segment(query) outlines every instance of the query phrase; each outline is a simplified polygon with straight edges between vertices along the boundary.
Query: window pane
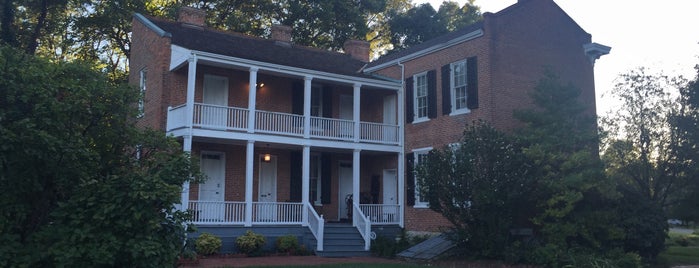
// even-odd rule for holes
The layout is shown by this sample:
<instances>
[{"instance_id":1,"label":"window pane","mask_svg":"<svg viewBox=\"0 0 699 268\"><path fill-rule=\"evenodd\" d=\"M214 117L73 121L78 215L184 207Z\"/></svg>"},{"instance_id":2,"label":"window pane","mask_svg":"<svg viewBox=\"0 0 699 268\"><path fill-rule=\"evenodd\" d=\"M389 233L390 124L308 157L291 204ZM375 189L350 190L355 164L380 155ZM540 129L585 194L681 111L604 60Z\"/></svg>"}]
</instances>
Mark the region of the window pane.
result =
<instances>
[{"instance_id":1,"label":"window pane","mask_svg":"<svg viewBox=\"0 0 699 268\"><path fill-rule=\"evenodd\" d=\"M427 79L426 74L416 76L416 85L415 102L414 100L415 106L415 114L417 118L422 118L427 117L428 104L427 99Z\"/></svg>"}]
</instances>

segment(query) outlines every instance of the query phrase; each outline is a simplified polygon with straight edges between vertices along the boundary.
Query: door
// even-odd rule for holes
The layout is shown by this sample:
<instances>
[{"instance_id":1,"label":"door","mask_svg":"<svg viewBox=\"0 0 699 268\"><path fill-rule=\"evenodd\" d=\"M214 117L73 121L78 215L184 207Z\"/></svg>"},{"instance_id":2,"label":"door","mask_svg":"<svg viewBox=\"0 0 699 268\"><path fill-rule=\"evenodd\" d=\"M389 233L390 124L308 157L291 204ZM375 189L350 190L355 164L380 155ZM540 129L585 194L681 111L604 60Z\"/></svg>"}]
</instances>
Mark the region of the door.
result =
<instances>
[{"instance_id":1,"label":"door","mask_svg":"<svg viewBox=\"0 0 699 268\"><path fill-rule=\"evenodd\" d=\"M208 105L203 106L200 115L202 125L212 128L226 128L228 119L228 79L225 77L209 75L204 75L203 96L203 103Z\"/></svg>"},{"instance_id":2,"label":"door","mask_svg":"<svg viewBox=\"0 0 699 268\"><path fill-rule=\"evenodd\" d=\"M201 157L201 171L207 176L207 180L203 183L199 185L199 201L201 201L195 211L200 220L207 221L220 221L224 219L224 202L225 180L225 154L218 152L202 152Z\"/></svg>"},{"instance_id":3,"label":"door","mask_svg":"<svg viewBox=\"0 0 699 268\"><path fill-rule=\"evenodd\" d=\"M348 197L352 195L353 189L353 181L352 162L347 162L341 161L339 164L339 184L338 199L339 208L338 219L349 219L348 212L348 208L353 208L347 204Z\"/></svg>"},{"instance_id":4,"label":"door","mask_svg":"<svg viewBox=\"0 0 699 268\"><path fill-rule=\"evenodd\" d=\"M397 141L397 129L393 127L397 124L396 111L396 95L389 95L384 97L383 112L383 123L391 126L389 127L383 126L382 136L382 140L386 142L393 142Z\"/></svg>"},{"instance_id":5,"label":"door","mask_svg":"<svg viewBox=\"0 0 699 268\"><path fill-rule=\"evenodd\" d=\"M340 95L340 105L339 118L346 120L353 120L353 95ZM341 128L340 133L342 138L352 138L354 133L353 124L341 124Z\"/></svg>"},{"instance_id":6,"label":"door","mask_svg":"<svg viewBox=\"0 0 699 268\"><path fill-rule=\"evenodd\" d=\"M275 221L277 217L276 197L277 193L277 156L271 156L269 161L264 161L263 156L260 154L259 171L259 192L257 209L256 214L258 221Z\"/></svg>"},{"instance_id":7,"label":"door","mask_svg":"<svg viewBox=\"0 0 699 268\"><path fill-rule=\"evenodd\" d=\"M397 205L397 173L395 169L387 169L383 171L383 204L388 205ZM397 220L396 216L397 208L394 206L388 206L383 208L383 221L387 221L391 222Z\"/></svg>"}]
</instances>

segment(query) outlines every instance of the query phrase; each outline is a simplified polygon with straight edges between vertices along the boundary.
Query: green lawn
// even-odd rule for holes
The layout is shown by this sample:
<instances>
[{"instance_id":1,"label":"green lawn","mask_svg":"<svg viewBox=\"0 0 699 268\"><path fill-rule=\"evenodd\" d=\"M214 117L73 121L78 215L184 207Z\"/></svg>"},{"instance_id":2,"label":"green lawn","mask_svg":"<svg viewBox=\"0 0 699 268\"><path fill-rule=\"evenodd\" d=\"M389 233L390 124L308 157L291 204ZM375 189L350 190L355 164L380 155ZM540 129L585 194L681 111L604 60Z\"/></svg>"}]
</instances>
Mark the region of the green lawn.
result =
<instances>
[{"instance_id":1,"label":"green lawn","mask_svg":"<svg viewBox=\"0 0 699 268\"><path fill-rule=\"evenodd\" d=\"M699 236L696 231L692 234L685 234L675 233L671 231L666 242L667 249L659 255L659 259L663 262L669 265L699 265Z\"/></svg>"},{"instance_id":2,"label":"green lawn","mask_svg":"<svg viewBox=\"0 0 699 268\"><path fill-rule=\"evenodd\" d=\"M330 268L424 268L425 266L410 264L390 264L386 263L376 264L351 263L350 263L348 264L329 264L309 266L310 265L301 265L279 266L253 266L256 268L267 268L271 267L280 268L282 267L287 268L300 268L307 267Z\"/></svg>"}]
</instances>

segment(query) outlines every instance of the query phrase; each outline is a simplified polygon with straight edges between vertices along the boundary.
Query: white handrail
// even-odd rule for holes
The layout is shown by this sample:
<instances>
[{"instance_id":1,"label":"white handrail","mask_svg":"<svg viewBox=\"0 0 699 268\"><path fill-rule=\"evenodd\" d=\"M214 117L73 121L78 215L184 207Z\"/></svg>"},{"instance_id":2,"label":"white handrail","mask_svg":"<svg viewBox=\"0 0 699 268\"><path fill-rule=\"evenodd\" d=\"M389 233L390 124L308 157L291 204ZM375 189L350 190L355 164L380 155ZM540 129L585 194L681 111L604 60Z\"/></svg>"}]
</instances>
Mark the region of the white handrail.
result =
<instances>
[{"instance_id":1,"label":"white handrail","mask_svg":"<svg viewBox=\"0 0 699 268\"><path fill-rule=\"evenodd\" d=\"M253 220L253 224L287 224L291 225L300 224L303 222L302 217L303 207L303 203L275 202L252 202Z\"/></svg>"},{"instance_id":2,"label":"white handrail","mask_svg":"<svg viewBox=\"0 0 699 268\"><path fill-rule=\"evenodd\" d=\"M359 206L362 211L366 217L370 220L372 224L400 224L401 216L400 205L396 204L360 204Z\"/></svg>"},{"instance_id":3,"label":"white handrail","mask_svg":"<svg viewBox=\"0 0 699 268\"><path fill-rule=\"evenodd\" d=\"M354 139L354 123L352 120L348 120L331 118L318 117L312 116L310 123L311 124L310 135L314 137L327 138L350 141Z\"/></svg>"},{"instance_id":4,"label":"white handrail","mask_svg":"<svg viewBox=\"0 0 699 268\"><path fill-rule=\"evenodd\" d=\"M309 203L305 203L304 206L307 211L309 216L308 219L308 225L311 232L315 237L317 241L317 251L323 251L323 247L324 231L324 220L323 215L319 216L313 208Z\"/></svg>"},{"instance_id":5,"label":"white handrail","mask_svg":"<svg viewBox=\"0 0 699 268\"><path fill-rule=\"evenodd\" d=\"M281 134L297 136L303 136L303 130L304 118L302 115L256 110L256 116L255 129L259 132L277 134Z\"/></svg>"},{"instance_id":6,"label":"white handrail","mask_svg":"<svg viewBox=\"0 0 699 268\"><path fill-rule=\"evenodd\" d=\"M353 220L353 224L358 230L361 235L364 239L365 243L365 250L370 250L371 242L370 235L371 237L371 222L363 213L357 204L353 202L353 214L352 216Z\"/></svg>"},{"instance_id":7,"label":"white handrail","mask_svg":"<svg viewBox=\"0 0 699 268\"><path fill-rule=\"evenodd\" d=\"M399 135L398 134L399 126L397 125L386 124L370 122L360 122L360 140L363 141L385 143L393 144L397 144Z\"/></svg>"},{"instance_id":8,"label":"white handrail","mask_svg":"<svg viewBox=\"0 0 699 268\"><path fill-rule=\"evenodd\" d=\"M198 201L190 201L188 207L192 215L192 222L196 224L216 223L217 224L243 224L244 220L245 202L228 201L224 202L218 201Z\"/></svg>"}]
</instances>

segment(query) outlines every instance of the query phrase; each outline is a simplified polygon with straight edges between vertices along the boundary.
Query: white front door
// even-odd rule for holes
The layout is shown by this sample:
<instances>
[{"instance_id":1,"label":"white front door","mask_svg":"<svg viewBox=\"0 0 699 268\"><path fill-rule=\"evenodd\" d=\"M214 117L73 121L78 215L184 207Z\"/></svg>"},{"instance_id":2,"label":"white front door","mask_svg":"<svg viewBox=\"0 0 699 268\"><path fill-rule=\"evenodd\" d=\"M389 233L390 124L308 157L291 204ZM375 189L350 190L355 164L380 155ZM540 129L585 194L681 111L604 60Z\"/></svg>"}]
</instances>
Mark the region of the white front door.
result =
<instances>
[{"instance_id":1,"label":"white front door","mask_svg":"<svg viewBox=\"0 0 699 268\"><path fill-rule=\"evenodd\" d=\"M397 141L397 133L396 128L392 128L397 124L396 111L396 95L389 95L384 97L383 116L383 123L392 126L390 127L384 127L382 135L384 141Z\"/></svg>"},{"instance_id":2,"label":"white front door","mask_svg":"<svg viewBox=\"0 0 699 268\"><path fill-rule=\"evenodd\" d=\"M339 208L338 219L348 219L348 206L347 203L348 197L352 195L353 191L353 171L351 162L345 162L343 161L339 163L339 190L338 194Z\"/></svg>"},{"instance_id":3,"label":"white front door","mask_svg":"<svg viewBox=\"0 0 699 268\"><path fill-rule=\"evenodd\" d=\"M339 118L346 120L353 120L353 95L340 95L340 103ZM354 130L351 124L341 124L342 128L340 131L342 138L349 138L353 136Z\"/></svg>"},{"instance_id":4,"label":"white front door","mask_svg":"<svg viewBox=\"0 0 699 268\"><path fill-rule=\"evenodd\" d=\"M226 77L210 75L204 75L203 94L203 103L209 105L202 107L201 116L201 123L208 127L219 128L223 128L227 127L228 111L227 112L228 100L228 80Z\"/></svg>"},{"instance_id":5,"label":"white front door","mask_svg":"<svg viewBox=\"0 0 699 268\"><path fill-rule=\"evenodd\" d=\"M203 183L199 185L199 201L202 201L197 208L200 220L213 221L218 221L224 219L224 204L225 178L225 154L218 152L201 152L201 171L207 176L207 180Z\"/></svg>"},{"instance_id":6,"label":"white front door","mask_svg":"<svg viewBox=\"0 0 699 268\"><path fill-rule=\"evenodd\" d=\"M270 161L265 162L262 155L260 155L259 170L259 189L258 204L256 213L258 221L272 221L276 220L277 208L276 210L277 180L277 157L272 155Z\"/></svg>"},{"instance_id":7,"label":"white front door","mask_svg":"<svg viewBox=\"0 0 699 268\"><path fill-rule=\"evenodd\" d=\"M390 205L397 205L397 174L395 169L387 169L383 171L383 204ZM383 212L383 221L395 221L396 214L397 210L395 207L384 207Z\"/></svg>"}]
</instances>

